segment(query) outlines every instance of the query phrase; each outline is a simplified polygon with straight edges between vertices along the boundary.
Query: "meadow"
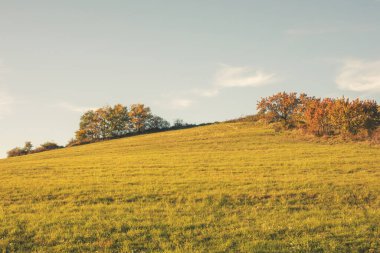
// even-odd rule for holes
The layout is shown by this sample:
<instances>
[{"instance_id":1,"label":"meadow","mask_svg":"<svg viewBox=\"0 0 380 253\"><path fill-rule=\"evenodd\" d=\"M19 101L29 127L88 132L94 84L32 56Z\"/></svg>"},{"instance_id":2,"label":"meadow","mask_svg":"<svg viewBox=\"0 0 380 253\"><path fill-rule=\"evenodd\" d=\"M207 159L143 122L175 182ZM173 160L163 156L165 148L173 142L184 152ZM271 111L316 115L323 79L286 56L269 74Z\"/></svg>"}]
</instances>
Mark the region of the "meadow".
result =
<instances>
[{"instance_id":1,"label":"meadow","mask_svg":"<svg viewBox=\"0 0 380 253\"><path fill-rule=\"evenodd\" d=\"M260 252L380 252L380 147L363 142L332 142L323 139L302 137L296 132L275 132L272 128L257 126L248 122L223 123L181 130L142 135L24 156L0 160L0 251L7 252Z\"/></svg>"}]
</instances>

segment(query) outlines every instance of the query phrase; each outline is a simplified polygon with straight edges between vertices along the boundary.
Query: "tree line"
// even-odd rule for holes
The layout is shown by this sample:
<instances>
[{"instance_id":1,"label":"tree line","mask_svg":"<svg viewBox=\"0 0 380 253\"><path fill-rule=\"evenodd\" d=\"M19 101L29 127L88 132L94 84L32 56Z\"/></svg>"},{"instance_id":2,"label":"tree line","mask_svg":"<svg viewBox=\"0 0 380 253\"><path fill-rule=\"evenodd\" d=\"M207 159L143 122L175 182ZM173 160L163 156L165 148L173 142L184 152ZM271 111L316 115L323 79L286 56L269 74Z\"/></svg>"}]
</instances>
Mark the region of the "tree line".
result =
<instances>
[{"instance_id":1,"label":"tree line","mask_svg":"<svg viewBox=\"0 0 380 253\"><path fill-rule=\"evenodd\" d=\"M75 137L68 142L67 147L85 144L104 140L117 138L150 132L154 132L191 127L197 125L185 123L183 120L178 119L174 121L173 125L163 118L152 113L150 107L148 107L143 104L132 104L129 108L121 104L117 104L113 106L106 106L93 110L89 110L80 117L79 129L75 133ZM64 147L52 142L47 142L34 149L31 142L26 142L23 148L17 147L7 152L8 157L19 156L41 152Z\"/></svg>"},{"instance_id":2,"label":"tree line","mask_svg":"<svg viewBox=\"0 0 380 253\"><path fill-rule=\"evenodd\" d=\"M27 141L26 143L25 141L24 147L16 147L12 149L7 152L8 157L20 156L25 155L42 152L56 149L63 148L63 146L60 146L54 142L46 142L35 148L33 148L33 144L29 141Z\"/></svg>"},{"instance_id":3,"label":"tree line","mask_svg":"<svg viewBox=\"0 0 380 253\"><path fill-rule=\"evenodd\" d=\"M176 128L190 126L182 121L178 120L175 121L173 126L166 120L159 116L152 114L151 109L143 104L132 104L129 109L125 105L117 104L112 107L108 106L103 107L96 110L90 110L83 114L80 119L79 129L75 134L75 138L69 142L69 146L93 142L101 140L117 138L123 137L128 135L145 133L146 132L163 131L172 128Z\"/></svg>"},{"instance_id":4,"label":"tree line","mask_svg":"<svg viewBox=\"0 0 380 253\"><path fill-rule=\"evenodd\" d=\"M353 137L378 138L380 141L380 108L374 100L362 100L358 99L350 100L346 98L319 98L303 94L281 92L268 97L262 98L257 103L258 114L253 116L251 120L263 119L268 124L278 124L285 129L297 128L317 136L328 136L339 135ZM80 145L94 142L150 132L155 132L197 126L185 123L181 120L175 120L173 125L161 117L153 114L150 108L142 104L133 104L128 108L120 103L113 106L105 106L98 109L85 112L80 118L79 129L75 132L75 136L65 147ZM8 152L8 157L24 155L56 149L64 147L52 142L47 142L34 149L30 142L26 142L23 148L17 147Z\"/></svg>"},{"instance_id":5,"label":"tree line","mask_svg":"<svg viewBox=\"0 0 380 253\"><path fill-rule=\"evenodd\" d=\"M311 97L303 93L299 95L294 92L291 93L281 92L271 96L263 98L257 103L258 116L269 123L277 123L286 129L293 128L298 128L318 136L325 136L340 135L354 137L359 135L362 136L371 137L379 132L380 122L380 108L374 100L363 100L357 99L351 100L345 97L339 98L321 98Z\"/></svg>"}]
</instances>

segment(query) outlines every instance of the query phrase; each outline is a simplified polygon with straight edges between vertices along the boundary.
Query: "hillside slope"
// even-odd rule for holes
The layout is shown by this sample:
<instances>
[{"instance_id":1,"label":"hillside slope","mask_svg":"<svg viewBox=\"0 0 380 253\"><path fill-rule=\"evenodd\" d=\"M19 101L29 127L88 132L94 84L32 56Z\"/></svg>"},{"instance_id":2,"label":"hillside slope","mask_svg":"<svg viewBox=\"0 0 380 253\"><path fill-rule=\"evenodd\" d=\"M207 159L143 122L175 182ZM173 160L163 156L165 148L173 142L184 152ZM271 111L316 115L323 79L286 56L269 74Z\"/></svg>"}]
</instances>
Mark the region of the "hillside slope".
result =
<instances>
[{"instance_id":1,"label":"hillside slope","mask_svg":"<svg viewBox=\"0 0 380 253\"><path fill-rule=\"evenodd\" d=\"M316 252L379 251L380 199L380 148L358 143L331 144L304 141L289 133L276 133L270 129L256 127L249 123L225 123L183 130L137 136L9 159L0 160L0 248L11 251L68 252L106 251L111 252L173 252Z\"/></svg>"}]
</instances>

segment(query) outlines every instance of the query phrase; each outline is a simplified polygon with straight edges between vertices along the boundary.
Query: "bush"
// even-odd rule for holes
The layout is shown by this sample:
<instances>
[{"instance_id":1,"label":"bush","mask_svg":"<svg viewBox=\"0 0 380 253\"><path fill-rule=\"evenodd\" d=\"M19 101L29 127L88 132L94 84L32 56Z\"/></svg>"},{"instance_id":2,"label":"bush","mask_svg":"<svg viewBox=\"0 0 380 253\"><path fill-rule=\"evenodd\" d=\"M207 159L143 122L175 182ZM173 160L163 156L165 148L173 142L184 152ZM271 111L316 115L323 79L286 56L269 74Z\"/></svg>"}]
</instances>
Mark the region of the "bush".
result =
<instances>
[{"instance_id":1,"label":"bush","mask_svg":"<svg viewBox=\"0 0 380 253\"><path fill-rule=\"evenodd\" d=\"M32 149L33 145L32 146L31 142L26 142L24 148L17 147L12 149L7 152L8 157L22 156L24 155L42 152L50 150L58 149L63 147L53 142L47 142L34 149Z\"/></svg>"},{"instance_id":2,"label":"bush","mask_svg":"<svg viewBox=\"0 0 380 253\"><path fill-rule=\"evenodd\" d=\"M14 148L8 151L7 154L8 157L13 157L25 155L27 154L24 149L17 147L15 148Z\"/></svg>"},{"instance_id":3,"label":"bush","mask_svg":"<svg viewBox=\"0 0 380 253\"><path fill-rule=\"evenodd\" d=\"M50 150L62 148L62 146L60 146L57 144L53 142L47 142L43 144L40 146L46 150Z\"/></svg>"},{"instance_id":4,"label":"bush","mask_svg":"<svg viewBox=\"0 0 380 253\"><path fill-rule=\"evenodd\" d=\"M364 129L360 129L356 134L350 136L350 140L351 139L355 141L364 141L369 139L368 132L368 131Z\"/></svg>"},{"instance_id":5,"label":"bush","mask_svg":"<svg viewBox=\"0 0 380 253\"><path fill-rule=\"evenodd\" d=\"M52 150L62 148L64 147L60 146L57 144L53 142L47 142L43 144L42 144L38 147L31 151L30 153L36 153Z\"/></svg>"},{"instance_id":6,"label":"bush","mask_svg":"<svg viewBox=\"0 0 380 253\"><path fill-rule=\"evenodd\" d=\"M277 122L270 124L270 125L272 129L274 129L275 132L280 132L286 129L286 125L285 127L281 122Z\"/></svg>"},{"instance_id":7,"label":"bush","mask_svg":"<svg viewBox=\"0 0 380 253\"><path fill-rule=\"evenodd\" d=\"M30 141L26 141L24 146L23 148L17 147L7 152L8 157L12 157L26 155L31 153L32 151L33 146L31 142Z\"/></svg>"},{"instance_id":8,"label":"bush","mask_svg":"<svg viewBox=\"0 0 380 253\"><path fill-rule=\"evenodd\" d=\"M371 137L371 142L375 144L380 144L380 127L378 128L372 132Z\"/></svg>"},{"instance_id":9,"label":"bush","mask_svg":"<svg viewBox=\"0 0 380 253\"><path fill-rule=\"evenodd\" d=\"M35 153L43 152L47 150L46 149L40 146L31 151L32 154Z\"/></svg>"},{"instance_id":10,"label":"bush","mask_svg":"<svg viewBox=\"0 0 380 253\"><path fill-rule=\"evenodd\" d=\"M70 147L82 145L92 143L97 141L95 141L87 139L78 140L74 138L73 138L67 143L66 147Z\"/></svg>"}]
</instances>

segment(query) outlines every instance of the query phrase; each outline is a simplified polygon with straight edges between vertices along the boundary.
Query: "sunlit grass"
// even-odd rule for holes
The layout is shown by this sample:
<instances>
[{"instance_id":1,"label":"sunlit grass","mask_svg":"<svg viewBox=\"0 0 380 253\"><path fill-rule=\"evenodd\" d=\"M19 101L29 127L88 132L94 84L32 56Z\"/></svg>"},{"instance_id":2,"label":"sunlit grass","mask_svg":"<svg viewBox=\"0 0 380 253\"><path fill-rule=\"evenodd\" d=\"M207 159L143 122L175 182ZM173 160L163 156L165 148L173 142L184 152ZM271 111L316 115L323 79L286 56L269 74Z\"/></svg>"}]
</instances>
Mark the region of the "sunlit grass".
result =
<instances>
[{"instance_id":1,"label":"sunlit grass","mask_svg":"<svg viewBox=\"0 0 380 253\"><path fill-rule=\"evenodd\" d=\"M294 133L276 133L268 128L257 127L249 123L225 123L189 129L138 136L9 159L0 160L0 249L11 251L38 252L86 252L90 251L121 252L305 252L379 252L380 224L380 148L363 143L339 143L333 144L300 138Z\"/></svg>"}]
</instances>

